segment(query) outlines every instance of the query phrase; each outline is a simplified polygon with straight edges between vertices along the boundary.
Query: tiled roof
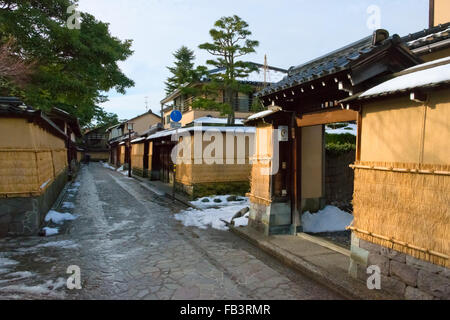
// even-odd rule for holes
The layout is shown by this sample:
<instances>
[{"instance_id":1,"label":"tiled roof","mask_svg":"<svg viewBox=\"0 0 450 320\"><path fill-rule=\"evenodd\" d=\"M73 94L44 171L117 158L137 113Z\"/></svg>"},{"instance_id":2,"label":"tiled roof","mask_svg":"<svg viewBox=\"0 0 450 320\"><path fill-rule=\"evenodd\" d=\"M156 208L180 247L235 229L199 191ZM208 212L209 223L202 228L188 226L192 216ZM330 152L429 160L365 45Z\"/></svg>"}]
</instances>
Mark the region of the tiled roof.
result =
<instances>
[{"instance_id":1,"label":"tiled roof","mask_svg":"<svg viewBox=\"0 0 450 320\"><path fill-rule=\"evenodd\" d=\"M450 85L450 57L446 57L441 59L418 65L400 72L393 78L370 89L352 99L346 99L347 101L356 100L363 100L386 96L398 93L403 93L418 88L423 88L436 87L442 85Z\"/></svg>"},{"instance_id":2,"label":"tiled roof","mask_svg":"<svg viewBox=\"0 0 450 320\"><path fill-rule=\"evenodd\" d=\"M426 45L430 45L434 43L442 41L450 38L450 22L445 24L434 27L417 32L406 36L402 38L402 41L406 43L411 50L413 50Z\"/></svg>"},{"instance_id":3,"label":"tiled roof","mask_svg":"<svg viewBox=\"0 0 450 320\"><path fill-rule=\"evenodd\" d=\"M32 108L28 106L24 105L24 104L20 99L13 97L0 97L0 109L4 112L22 113L27 112L33 112L36 111Z\"/></svg>"},{"instance_id":4,"label":"tiled roof","mask_svg":"<svg viewBox=\"0 0 450 320\"><path fill-rule=\"evenodd\" d=\"M285 89L304 83L308 82L314 79L339 72L348 69L351 63L366 54L370 53L381 45L373 45L373 36L369 36L328 54L298 66L289 68L288 76L281 81L264 89L257 94L257 96L263 96L280 90ZM384 41L388 41L390 38Z\"/></svg>"}]
</instances>

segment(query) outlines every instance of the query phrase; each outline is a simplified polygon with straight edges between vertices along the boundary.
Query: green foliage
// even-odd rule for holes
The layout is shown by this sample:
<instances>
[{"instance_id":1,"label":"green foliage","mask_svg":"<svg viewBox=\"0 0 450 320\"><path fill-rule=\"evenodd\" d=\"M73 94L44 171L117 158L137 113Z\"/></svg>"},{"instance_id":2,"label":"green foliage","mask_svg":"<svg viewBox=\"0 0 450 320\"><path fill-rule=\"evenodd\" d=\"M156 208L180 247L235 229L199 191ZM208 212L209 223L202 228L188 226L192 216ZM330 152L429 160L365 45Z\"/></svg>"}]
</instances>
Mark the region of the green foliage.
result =
<instances>
[{"instance_id":1,"label":"green foliage","mask_svg":"<svg viewBox=\"0 0 450 320\"><path fill-rule=\"evenodd\" d=\"M196 107L209 108L217 108L224 114L229 114L229 124L234 124L234 108L238 92L246 93L250 93L254 90L252 86L239 82L239 78L244 78L257 69L255 65L250 63L238 60L239 58L251 53L255 53L255 48L259 45L258 41L248 39L251 34L248 23L235 15L231 17L223 17L215 22L214 28L210 30L210 34L212 42L200 44L199 48L205 50L215 58L207 61L207 64L224 71L213 73L208 75L209 82L204 85L201 100ZM224 94L224 103L219 103L203 93L210 90L219 88Z\"/></svg>"},{"instance_id":2,"label":"green foliage","mask_svg":"<svg viewBox=\"0 0 450 320\"><path fill-rule=\"evenodd\" d=\"M172 93L186 84L191 83L198 80L197 74L194 69L194 63L195 57L194 52L185 46L180 47L173 55L175 59L174 67L168 67L168 69L172 74L165 83L166 87L166 94L168 95Z\"/></svg>"},{"instance_id":3,"label":"green foliage","mask_svg":"<svg viewBox=\"0 0 450 320\"><path fill-rule=\"evenodd\" d=\"M266 107L263 105L259 99L255 98L253 101L252 105L250 109L251 111L256 113L259 112L266 110Z\"/></svg>"},{"instance_id":4,"label":"green foliage","mask_svg":"<svg viewBox=\"0 0 450 320\"><path fill-rule=\"evenodd\" d=\"M327 153L337 155L345 153L356 150L356 144L346 143L341 144L337 143L327 143L326 145L326 149Z\"/></svg>"},{"instance_id":5,"label":"green foliage","mask_svg":"<svg viewBox=\"0 0 450 320\"><path fill-rule=\"evenodd\" d=\"M326 133L325 136L326 149L327 153L337 155L357 150L356 149L356 136L349 133L343 134L330 134Z\"/></svg>"},{"instance_id":6,"label":"green foliage","mask_svg":"<svg viewBox=\"0 0 450 320\"><path fill-rule=\"evenodd\" d=\"M219 182L221 183L214 183L194 184L194 193L193 198L196 199L207 196L220 195L231 195L244 196L250 189L250 182L229 182L225 183Z\"/></svg>"},{"instance_id":7,"label":"green foliage","mask_svg":"<svg viewBox=\"0 0 450 320\"><path fill-rule=\"evenodd\" d=\"M335 144L345 144L347 143L356 145L356 136L352 134L348 133L342 134L329 134L327 133L325 137L326 144L332 143Z\"/></svg>"},{"instance_id":8,"label":"green foliage","mask_svg":"<svg viewBox=\"0 0 450 320\"><path fill-rule=\"evenodd\" d=\"M112 89L123 94L127 88L133 86L134 82L123 74L116 62L125 60L132 54L131 47L131 40L122 41L110 35L108 24L98 21L91 14L81 13L81 26L80 30L67 28L67 22L71 14L67 13L67 7L77 3L77 0L49 0L35 1L17 0L15 1L0 1L0 44L11 38L15 40L17 52L26 59L36 63L35 71L29 84L24 88L20 90L14 87L3 87L3 93L6 89L9 94L21 97L26 103L43 110L48 110L54 107L58 107L79 118L82 126L88 125L92 119L104 117L104 111L97 105L106 101L106 97L101 93Z\"/></svg>"}]
</instances>

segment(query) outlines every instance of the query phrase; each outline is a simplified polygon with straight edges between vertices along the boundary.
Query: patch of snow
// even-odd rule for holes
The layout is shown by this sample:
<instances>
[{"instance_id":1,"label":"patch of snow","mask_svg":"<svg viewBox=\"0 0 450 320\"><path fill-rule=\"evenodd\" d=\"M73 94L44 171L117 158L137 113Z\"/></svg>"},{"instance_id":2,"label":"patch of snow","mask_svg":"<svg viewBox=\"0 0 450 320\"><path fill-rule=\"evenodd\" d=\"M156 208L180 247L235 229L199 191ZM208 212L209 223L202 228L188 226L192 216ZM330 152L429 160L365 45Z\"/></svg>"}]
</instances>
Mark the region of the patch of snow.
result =
<instances>
[{"instance_id":1,"label":"patch of snow","mask_svg":"<svg viewBox=\"0 0 450 320\"><path fill-rule=\"evenodd\" d=\"M234 226L237 227L244 227L248 225L249 212L246 215L240 218L236 218L234 221Z\"/></svg>"},{"instance_id":2,"label":"patch of snow","mask_svg":"<svg viewBox=\"0 0 450 320\"><path fill-rule=\"evenodd\" d=\"M66 284L66 280L63 278L59 278L55 281L49 280L43 284L35 286L17 285L13 285L0 288L0 291L4 292L13 293L18 293L36 295L41 295L54 296L56 290L63 288Z\"/></svg>"},{"instance_id":3,"label":"patch of snow","mask_svg":"<svg viewBox=\"0 0 450 320\"><path fill-rule=\"evenodd\" d=\"M3 277L8 279L0 280L0 283L5 283L17 281L29 278L34 276L34 273L32 273L28 271L23 271L19 272L9 273Z\"/></svg>"},{"instance_id":4,"label":"patch of snow","mask_svg":"<svg viewBox=\"0 0 450 320\"><path fill-rule=\"evenodd\" d=\"M196 124L221 124L225 125L228 123L228 119L224 118L206 117L200 117L202 118L198 118L193 121ZM243 125L243 119L235 119L235 124L238 125Z\"/></svg>"},{"instance_id":5,"label":"patch of snow","mask_svg":"<svg viewBox=\"0 0 450 320\"><path fill-rule=\"evenodd\" d=\"M74 209L75 207L74 203L70 202L65 202L62 204L62 208L65 209Z\"/></svg>"},{"instance_id":6,"label":"patch of snow","mask_svg":"<svg viewBox=\"0 0 450 320\"><path fill-rule=\"evenodd\" d=\"M27 271L22 271L20 272L16 272L8 274L6 277L11 278L18 278L22 279L27 278L34 276L34 273Z\"/></svg>"},{"instance_id":7,"label":"patch of snow","mask_svg":"<svg viewBox=\"0 0 450 320\"><path fill-rule=\"evenodd\" d=\"M351 224L354 218L352 215L333 206L327 206L322 210L315 214L311 214L309 211L303 214L301 219L304 232L314 233L329 232L345 231L347 227Z\"/></svg>"},{"instance_id":8,"label":"patch of snow","mask_svg":"<svg viewBox=\"0 0 450 320\"><path fill-rule=\"evenodd\" d=\"M436 84L443 82L450 81L450 64L443 65L440 65L423 70L405 74L392 79L370 89L362 94L360 98L370 97L376 95L392 93L424 86ZM428 64L413 67L412 70L422 66L428 66Z\"/></svg>"},{"instance_id":9,"label":"patch of snow","mask_svg":"<svg viewBox=\"0 0 450 320\"><path fill-rule=\"evenodd\" d=\"M66 221L72 221L76 219L77 217L69 213L61 213L53 210L49 211L49 212L45 218L46 223L47 222L51 221L56 224L62 224Z\"/></svg>"},{"instance_id":10,"label":"patch of snow","mask_svg":"<svg viewBox=\"0 0 450 320\"><path fill-rule=\"evenodd\" d=\"M58 228L54 228L46 227L42 229L45 231L45 236L51 236L55 235L59 233L59 229Z\"/></svg>"},{"instance_id":11,"label":"patch of snow","mask_svg":"<svg viewBox=\"0 0 450 320\"><path fill-rule=\"evenodd\" d=\"M247 202L241 202L240 205L233 205L223 206L219 208L212 208L196 209L190 208L179 213L175 215L175 219L182 222L186 226L192 226L197 227L201 229L206 229L209 227L219 230L229 230L224 221L230 222L236 213L248 206Z\"/></svg>"},{"instance_id":12,"label":"patch of snow","mask_svg":"<svg viewBox=\"0 0 450 320\"><path fill-rule=\"evenodd\" d=\"M77 187L77 188L81 186L81 183L79 182L75 182L74 184L73 182L73 187Z\"/></svg>"},{"instance_id":13,"label":"patch of snow","mask_svg":"<svg viewBox=\"0 0 450 320\"><path fill-rule=\"evenodd\" d=\"M189 132L221 132L230 133L237 134L235 133L250 134L254 134L257 130L253 127L231 126L221 126L223 127L215 126L196 126L192 127L184 127L180 129L176 130L174 129L161 131L148 137L147 140L151 140L172 135L176 135L178 130L178 134Z\"/></svg>"},{"instance_id":14,"label":"patch of snow","mask_svg":"<svg viewBox=\"0 0 450 320\"><path fill-rule=\"evenodd\" d=\"M72 193L76 193L78 190L78 188L72 188L67 190L69 191L67 192Z\"/></svg>"},{"instance_id":15,"label":"patch of snow","mask_svg":"<svg viewBox=\"0 0 450 320\"><path fill-rule=\"evenodd\" d=\"M108 163L102 163L103 167L113 170L116 170L116 168L112 166Z\"/></svg>"},{"instance_id":16,"label":"patch of snow","mask_svg":"<svg viewBox=\"0 0 450 320\"><path fill-rule=\"evenodd\" d=\"M73 249L78 248L78 245L73 242L74 241L66 240L62 240L64 241L60 241L50 242L38 245L37 248L56 248L69 249Z\"/></svg>"},{"instance_id":17,"label":"patch of snow","mask_svg":"<svg viewBox=\"0 0 450 320\"><path fill-rule=\"evenodd\" d=\"M17 262L17 261L2 257L0 257L0 267L4 267L11 266L19 264L19 262Z\"/></svg>"},{"instance_id":18,"label":"patch of snow","mask_svg":"<svg viewBox=\"0 0 450 320\"><path fill-rule=\"evenodd\" d=\"M276 113L272 110L266 110L252 115L247 118L247 120L252 120L256 119L263 118L274 113Z\"/></svg>"},{"instance_id":19,"label":"patch of snow","mask_svg":"<svg viewBox=\"0 0 450 320\"><path fill-rule=\"evenodd\" d=\"M48 184L51 180L50 178L49 180L48 180L41 185L40 188L40 189L44 189Z\"/></svg>"}]
</instances>

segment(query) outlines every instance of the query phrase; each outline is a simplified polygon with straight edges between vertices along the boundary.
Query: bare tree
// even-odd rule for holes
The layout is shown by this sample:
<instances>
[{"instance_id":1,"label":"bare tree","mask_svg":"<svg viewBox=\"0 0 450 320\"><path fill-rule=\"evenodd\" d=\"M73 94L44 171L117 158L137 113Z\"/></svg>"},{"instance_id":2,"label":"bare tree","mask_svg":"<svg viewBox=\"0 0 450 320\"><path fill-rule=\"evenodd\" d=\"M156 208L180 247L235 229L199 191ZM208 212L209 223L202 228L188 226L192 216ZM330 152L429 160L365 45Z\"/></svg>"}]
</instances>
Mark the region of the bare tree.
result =
<instances>
[{"instance_id":1,"label":"bare tree","mask_svg":"<svg viewBox=\"0 0 450 320\"><path fill-rule=\"evenodd\" d=\"M0 46L0 77L7 79L11 81L18 86L22 86L28 82L32 73L33 69L34 63L27 62L25 59L18 54L14 52L14 40L10 40Z\"/></svg>"}]
</instances>

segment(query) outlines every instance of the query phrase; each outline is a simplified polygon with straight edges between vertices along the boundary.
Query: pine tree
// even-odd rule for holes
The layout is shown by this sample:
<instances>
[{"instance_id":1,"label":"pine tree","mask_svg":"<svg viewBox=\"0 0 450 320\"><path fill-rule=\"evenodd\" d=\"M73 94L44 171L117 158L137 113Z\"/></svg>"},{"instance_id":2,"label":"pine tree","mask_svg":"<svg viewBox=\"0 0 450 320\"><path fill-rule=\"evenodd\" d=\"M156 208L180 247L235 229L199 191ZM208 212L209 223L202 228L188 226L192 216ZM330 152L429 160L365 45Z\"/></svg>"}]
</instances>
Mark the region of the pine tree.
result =
<instances>
[{"instance_id":1,"label":"pine tree","mask_svg":"<svg viewBox=\"0 0 450 320\"><path fill-rule=\"evenodd\" d=\"M168 78L165 83L166 87L166 92L168 95L172 93L176 90L182 87L182 86L195 80L194 70L194 63L195 57L194 52L187 47L183 46L172 55L175 57L174 67L167 67L170 72L171 72L172 76Z\"/></svg>"},{"instance_id":2,"label":"pine tree","mask_svg":"<svg viewBox=\"0 0 450 320\"><path fill-rule=\"evenodd\" d=\"M198 47L205 50L212 55L215 56L215 60L208 60L207 64L225 70L222 72L211 75L211 82L205 85L204 91L208 91L208 87L214 88L221 87L224 93L226 103L220 104L212 100L199 99L197 104L204 107L210 105L215 108L219 108L223 114L228 114L228 124L234 124L236 99L238 92L249 93L254 89L250 86L239 82L239 78L244 78L257 69L256 66L250 63L238 60L241 57L255 52L255 48L260 45L258 41L248 39L251 34L248 23L235 15L231 17L223 17L215 22L215 27L209 31L212 38L212 43L204 43Z\"/></svg>"}]
</instances>

